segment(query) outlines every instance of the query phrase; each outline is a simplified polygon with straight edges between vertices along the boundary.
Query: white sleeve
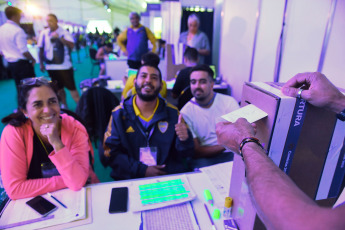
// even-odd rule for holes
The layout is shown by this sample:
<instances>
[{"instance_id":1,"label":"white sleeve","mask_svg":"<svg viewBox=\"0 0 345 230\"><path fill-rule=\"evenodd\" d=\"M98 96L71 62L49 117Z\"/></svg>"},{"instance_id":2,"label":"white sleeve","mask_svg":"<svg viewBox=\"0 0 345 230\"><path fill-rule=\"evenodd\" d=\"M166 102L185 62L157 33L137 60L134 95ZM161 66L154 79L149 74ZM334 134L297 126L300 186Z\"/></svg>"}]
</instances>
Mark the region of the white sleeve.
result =
<instances>
[{"instance_id":1,"label":"white sleeve","mask_svg":"<svg viewBox=\"0 0 345 230\"><path fill-rule=\"evenodd\" d=\"M17 33L19 34L16 34L15 38L15 42L18 48L21 53L24 53L28 51L27 44L27 37L26 33L22 30L21 30Z\"/></svg>"},{"instance_id":2,"label":"white sleeve","mask_svg":"<svg viewBox=\"0 0 345 230\"><path fill-rule=\"evenodd\" d=\"M39 34L38 42L37 43L37 47L42 48L43 46L43 36L45 31L44 30L40 32L42 33Z\"/></svg>"},{"instance_id":3,"label":"white sleeve","mask_svg":"<svg viewBox=\"0 0 345 230\"><path fill-rule=\"evenodd\" d=\"M231 97L228 103L229 107L229 108L231 111L231 112L236 110L240 108L239 103L232 97Z\"/></svg>"},{"instance_id":4,"label":"white sleeve","mask_svg":"<svg viewBox=\"0 0 345 230\"><path fill-rule=\"evenodd\" d=\"M74 41L73 37L68 31L64 30L63 36L64 34L64 39L66 40L74 43Z\"/></svg>"}]
</instances>

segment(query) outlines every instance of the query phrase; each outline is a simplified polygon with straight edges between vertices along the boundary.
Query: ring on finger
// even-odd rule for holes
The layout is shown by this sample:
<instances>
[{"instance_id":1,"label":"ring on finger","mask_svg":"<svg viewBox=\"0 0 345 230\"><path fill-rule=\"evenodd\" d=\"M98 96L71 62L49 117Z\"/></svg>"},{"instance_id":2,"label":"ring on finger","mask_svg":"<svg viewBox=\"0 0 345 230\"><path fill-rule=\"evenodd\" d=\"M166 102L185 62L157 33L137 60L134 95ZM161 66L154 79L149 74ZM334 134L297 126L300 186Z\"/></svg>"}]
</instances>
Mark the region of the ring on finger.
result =
<instances>
[{"instance_id":1,"label":"ring on finger","mask_svg":"<svg viewBox=\"0 0 345 230\"><path fill-rule=\"evenodd\" d=\"M301 95L303 90L305 89L300 88L297 94L297 98L302 99L302 95Z\"/></svg>"}]
</instances>

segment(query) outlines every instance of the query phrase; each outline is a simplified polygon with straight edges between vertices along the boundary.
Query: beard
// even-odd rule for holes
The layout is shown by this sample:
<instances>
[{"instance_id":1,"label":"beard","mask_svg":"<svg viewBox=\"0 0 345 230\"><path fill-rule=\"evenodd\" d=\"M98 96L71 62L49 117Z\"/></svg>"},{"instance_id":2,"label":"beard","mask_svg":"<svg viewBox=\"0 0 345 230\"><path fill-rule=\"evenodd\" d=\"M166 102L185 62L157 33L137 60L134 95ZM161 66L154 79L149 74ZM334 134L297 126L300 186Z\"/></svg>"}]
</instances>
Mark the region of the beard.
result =
<instances>
[{"instance_id":1,"label":"beard","mask_svg":"<svg viewBox=\"0 0 345 230\"><path fill-rule=\"evenodd\" d=\"M204 91L200 89L197 89L192 92L194 93L192 93L196 100L196 101L201 102L203 102L206 98L207 100L207 96L209 95L204 95ZM195 94L198 92L202 93L199 95Z\"/></svg>"},{"instance_id":2,"label":"beard","mask_svg":"<svg viewBox=\"0 0 345 230\"><path fill-rule=\"evenodd\" d=\"M160 88L155 89L153 93L154 94L147 95L142 93L141 89L147 85L144 85L141 87L135 83L135 88L138 96L141 100L146 101L152 101L156 99L157 98L160 91ZM154 86L150 85L148 86L152 87Z\"/></svg>"}]
</instances>

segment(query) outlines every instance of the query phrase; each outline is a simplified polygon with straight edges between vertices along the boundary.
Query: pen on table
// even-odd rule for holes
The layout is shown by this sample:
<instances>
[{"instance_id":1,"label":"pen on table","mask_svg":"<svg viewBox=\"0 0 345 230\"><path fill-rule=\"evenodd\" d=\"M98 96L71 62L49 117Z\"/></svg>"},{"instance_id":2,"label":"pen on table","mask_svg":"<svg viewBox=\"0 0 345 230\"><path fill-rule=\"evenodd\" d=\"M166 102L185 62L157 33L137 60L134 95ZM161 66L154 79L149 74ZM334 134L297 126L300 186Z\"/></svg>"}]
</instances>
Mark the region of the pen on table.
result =
<instances>
[{"instance_id":1,"label":"pen on table","mask_svg":"<svg viewBox=\"0 0 345 230\"><path fill-rule=\"evenodd\" d=\"M67 206L65 205L50 193L48 192L47 194L62 206L67 209Z\"/></svg>"},{"instance_id":2,"label":"pen on table","mask_svg":"<svg viewBox=\"0 0 345 230\"><path fill-rule=\"evenodd\" d=\"M208 215L209 218L212 225L212 229L215 230L216 230L216 228L212 218L209 212L208 208L206 204L204 204L204 206Z\"/></svg>"},{"instance_id":3,"label":"pen on table","mask_svg":"<svg viewBox=\"0 0 345 230\"><path fill-rule=\"evenodd\" d=\"M197 217L193 206L192 201L190 201L190 203L195 219L195 220L199 230L200 230L200 225L199 225Z\"/></svg>"},{"instance_id":4,"label":"pen on table","mask_svg":"<svg viewBox=\"0 0 345 230\"><path fill-rule=\"evenodd\" d=\"M207 189L204 190L204 195L206 202L208 202L212 207L213 205L213 198L211 192Z\"/></svg>"}]
</instances>

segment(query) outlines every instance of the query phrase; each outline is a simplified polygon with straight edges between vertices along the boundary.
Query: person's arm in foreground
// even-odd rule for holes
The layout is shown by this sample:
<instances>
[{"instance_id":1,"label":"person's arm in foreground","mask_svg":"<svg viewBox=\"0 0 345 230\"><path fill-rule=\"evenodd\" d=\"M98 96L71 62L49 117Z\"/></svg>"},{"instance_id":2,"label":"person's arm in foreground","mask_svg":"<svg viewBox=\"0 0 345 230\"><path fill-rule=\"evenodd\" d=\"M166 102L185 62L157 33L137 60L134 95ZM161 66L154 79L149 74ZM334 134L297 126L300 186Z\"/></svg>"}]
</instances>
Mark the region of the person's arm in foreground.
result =
<instances>
[{"instance_id":1,"label":"person's arm in foreground","mask_svg":"<svg viewBox=\"0 0 345 230\"><path fill-rule=\"evenodd\" d=\"M333 209L320 207L310 198L301 191L290 178L273 163L267 156L264 150L255 143L246 143L243 148L244 164L245 162L247 179L254 202L260 216L267 227L275 229L344 229L345 225L345 204ZM282 92L291 96L296 96L299 90L298 87L305 85L305 90L301 92L302 98L308 100L312 105L324 107L335 112L339 112L343 110L345 106L345 96L338 91L335 86L330 83L325 76L319 73L305 73L297 75L286 83L282 89ZM217 123L217 134L219 144L226 146L237 151L241 142L244 138L254 136L256 130L244 119L240 119L234 123Z\"/></svg>"},{"instance_id":2,"label":"person's arm in foreground","mask_svg":"<svg viewBox=\"0 0 345 230\"><path fill-rule=\"evenodd\" d=\"M260 217L268 229L344 229L345 223L345 205L339 207L334 209L319 207L313 200L303 193L287 175L275 165L271 159L267 157L266 153L255 143L246 143L242 149L246 171L246 175L249 187L257 210ZM234 150L239 148L240 143L245 137L254 137L254 128L244 119L240 119L234 123L217 123L217 134L219 144L226 146Z\"/></svg>"},{"instance_id":3,"label":"person's arm in foreground","mask_svg":"<svg viewBox=\"0 0 345 230\"><path fill-rule=\"evenodd\" d=\"M285 95L296 97L300 87L304 85L305 90L303 90L301 95L303 99L307 100L311 104L318 107L323 107L336 113L338 113L345 109L345 96L326 78L323 74L316 72L310 73L302 73L298 74L291 79L283 86L282 91Z\"/></svg>"}]
</instances>

